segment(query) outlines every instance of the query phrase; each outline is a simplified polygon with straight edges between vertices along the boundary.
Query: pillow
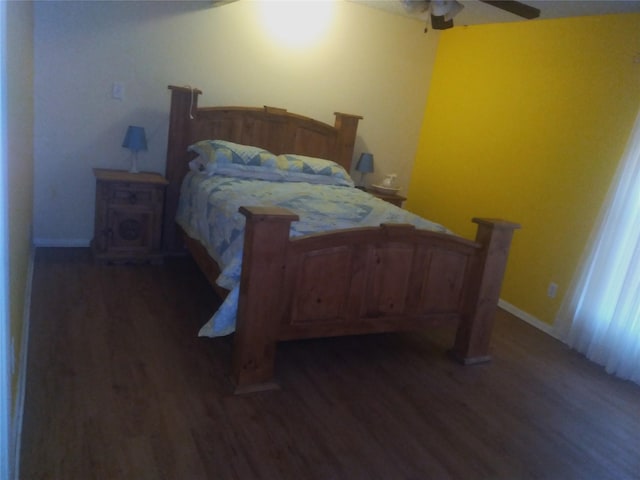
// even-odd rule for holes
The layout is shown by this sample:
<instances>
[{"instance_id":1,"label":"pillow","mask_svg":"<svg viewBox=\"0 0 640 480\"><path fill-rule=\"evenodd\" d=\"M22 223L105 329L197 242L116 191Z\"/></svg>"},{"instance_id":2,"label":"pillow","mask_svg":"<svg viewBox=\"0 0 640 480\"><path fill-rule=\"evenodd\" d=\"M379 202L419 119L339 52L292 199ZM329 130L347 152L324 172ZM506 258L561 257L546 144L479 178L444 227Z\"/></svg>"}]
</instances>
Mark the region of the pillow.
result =
<instances>
[{"instance_id":1,"label":"pillow","mask_svg":"<svg viewBox=\"0 0 640 480\"><path fill-rule=\"evenodd\" d=\"M216 152L215 155L216 162L226 164L232 164L259 167L276 168L276 157L273 153L261 148L253 146L237 144L232 142L221 140L214 140L210 142Z\"/></svg>"},{"instance_id":2,"label":"pillow","mask_svg":"<svg viewBox=\"0 0 640 480\"><path fill-rule=\"evenodd\" d=\"M345 169L337 163L330 160L294 154L284 154L277 157L277 168L284 172L284 181L301 181L311 183L316 183L334 185L340 185L353 187L355 184Z\"/></svg>"},{"instance_id":3,"label":"pillow","mask_svg":"<svg viewBox=\"0 0 640 480\"><path fill-rule=\"evenodd\" d=\"M295 154L286 154L277 156L270 152L258 147L239 144L223 140L203 140L189 146L188 150L199 154L189 165L191 169L211 176L216 174L246 178L285 182L301 182L354 187L354 182L343 167L332 161L324 159Z\"/></svg>"},{"instance_id":4,"label":"pillow","mask_svg":"<svg viewBox=\"0 0 640 480\"><path fill-rule=\"evenodd\" d=\"M233 176L231 177L263 180L278 182L283 182L283 174L279 170L257 166L250 166L231 164L227 165L218 166L215 172L216 175ZM210 176L214 173L206 173Z\"/></svg>"},{"instance_id":5,"label":"pillow","mask_svg":"<svg viewBox=\"0 0 640 480\"><path fill-rule=\"evenodd\" d=\"M188 165L190 170L196 172L201 172L205 171L205 168L207 161L202 155L198 155L198 156L190 161L189 161Z\"/></svg>"},{"instance_id":6,"label":"pillow","mask_svg":"<svg viewBox=\"0 0 640 480\"><path fill-rule=\"evenodd\" d=\"M276 171L276 156L270 152L261 148L252 146L237 144L232 142L221 140L204 140L188 146L188 150L197 153L198 157L192 161L191 168L206 172L209 175L220 174L224 171L228 173L237 170L245 172L258 172L265 170Z\"/></svg>"}]
</instances>

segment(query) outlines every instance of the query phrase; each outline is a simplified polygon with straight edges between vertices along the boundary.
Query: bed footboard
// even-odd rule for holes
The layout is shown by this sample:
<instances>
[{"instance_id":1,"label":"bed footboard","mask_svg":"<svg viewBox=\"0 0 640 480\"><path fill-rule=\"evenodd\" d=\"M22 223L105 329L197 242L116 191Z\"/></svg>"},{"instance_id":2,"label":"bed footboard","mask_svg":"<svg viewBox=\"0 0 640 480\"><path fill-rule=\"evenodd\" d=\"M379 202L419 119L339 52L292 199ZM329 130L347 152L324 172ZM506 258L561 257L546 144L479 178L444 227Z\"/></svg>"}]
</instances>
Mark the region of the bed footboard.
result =
<instances>
[{"instance_id":1,"label":"bed footboard","mask_svg":"<svg viewBox=\"0 0 640 480\"><path fill-rule=\"evenodd\" d=\"M429 326L447 324L457 325L456 339L450 353L464 365L488 361L492 326L513 233L520 225L500 220L474 219L478 226L476 241L418 229L410 225L383 225L379 227L344 230L289 239L290 223L299 217L283 208L244 207L240 209L246 218L244 252L236 330L234 341L232 375L238 393L273 388L276 345L281 340L423 329Z\"/></svg>"}]
</instances>

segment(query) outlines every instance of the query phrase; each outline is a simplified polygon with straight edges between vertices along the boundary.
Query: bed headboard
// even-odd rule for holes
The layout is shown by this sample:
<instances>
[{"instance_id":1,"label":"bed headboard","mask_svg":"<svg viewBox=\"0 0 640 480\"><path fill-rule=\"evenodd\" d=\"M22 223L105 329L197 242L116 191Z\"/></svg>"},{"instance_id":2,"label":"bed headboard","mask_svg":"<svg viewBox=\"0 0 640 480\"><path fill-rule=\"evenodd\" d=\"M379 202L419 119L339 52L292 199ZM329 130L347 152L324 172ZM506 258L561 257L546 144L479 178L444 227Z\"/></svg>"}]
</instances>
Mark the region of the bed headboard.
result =
<instances>
[{"instance_id":1,"label":"bed headboard","mask_svg":"<svg viewBox=\"0 0 640 480\"><path fill-rule=\"evenodd\" d=\"M256 108L246 107L198 107L198 98L202 91L188 87L170 86L171 94L171 103L166 166L166 176L169 183L166 194L163 236L163 244L166 252L179 251L182 245L177 233L175 222L180 186L188 170L188 162L196 155L186 150L189 145L203 139L220 139L263 148L277 154L292 153L329 159L341 164L348 172L351 167L359 116L335 112L335 122L333 126L308 117L290 113L284 109L271 107Z\"/></svg>"}]
</instances>

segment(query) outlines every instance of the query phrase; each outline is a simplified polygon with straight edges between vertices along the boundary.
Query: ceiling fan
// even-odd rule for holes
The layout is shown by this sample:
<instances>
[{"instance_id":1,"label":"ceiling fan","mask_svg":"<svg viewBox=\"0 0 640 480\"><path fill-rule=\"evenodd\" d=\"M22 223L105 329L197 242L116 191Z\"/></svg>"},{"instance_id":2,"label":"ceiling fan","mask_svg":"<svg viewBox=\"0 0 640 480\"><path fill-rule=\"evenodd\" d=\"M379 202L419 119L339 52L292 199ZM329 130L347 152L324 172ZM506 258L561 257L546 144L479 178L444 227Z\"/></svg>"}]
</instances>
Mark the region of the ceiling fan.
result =
<instances>
[{"instance_id":1,"label":"ceiling fan","mask_svg":"<svg viewBox=\"0 0 640 480\"><path fill-rule=\"evenodd\" d=\"M409 13L420 13L430 11L431 27L436 30L443 30L453 27L453 19L465 6L456 0L401 0L404 7ZM539 17L540 13L539 9L518 1L512 0L478 0L484 3L488 4L526 19L531 19Z\"/></svg>"}]
</instances>

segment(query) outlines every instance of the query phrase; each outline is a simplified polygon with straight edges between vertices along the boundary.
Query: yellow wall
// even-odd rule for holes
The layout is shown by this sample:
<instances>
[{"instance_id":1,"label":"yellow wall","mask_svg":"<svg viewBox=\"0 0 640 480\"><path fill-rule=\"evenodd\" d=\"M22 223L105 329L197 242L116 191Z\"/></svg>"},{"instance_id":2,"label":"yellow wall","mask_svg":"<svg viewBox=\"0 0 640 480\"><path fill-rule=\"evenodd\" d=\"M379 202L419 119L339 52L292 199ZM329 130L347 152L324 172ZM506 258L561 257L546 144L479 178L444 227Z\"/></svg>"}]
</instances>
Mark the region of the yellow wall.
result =
<instances>
[{"instance_id":1,"label":"yellow wall","mask_svg":"<svg viewBox=\"0 0 640 480\"><path fill-rule=\"evenodd\" d=\"M443 223L465 236L473 236L475 230L469 221L472 216L500 217L521 223L523 227L516 235L501 297L525 313L551 324L581 255L640 106L640 14L627 14L454 28L441 34L426 111L408 196L407 208ZM547 287L552 280L560 286L556 299L547 298Z\"/></svg>"}]
</instances>

